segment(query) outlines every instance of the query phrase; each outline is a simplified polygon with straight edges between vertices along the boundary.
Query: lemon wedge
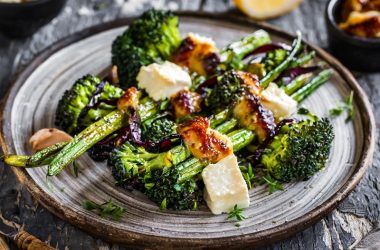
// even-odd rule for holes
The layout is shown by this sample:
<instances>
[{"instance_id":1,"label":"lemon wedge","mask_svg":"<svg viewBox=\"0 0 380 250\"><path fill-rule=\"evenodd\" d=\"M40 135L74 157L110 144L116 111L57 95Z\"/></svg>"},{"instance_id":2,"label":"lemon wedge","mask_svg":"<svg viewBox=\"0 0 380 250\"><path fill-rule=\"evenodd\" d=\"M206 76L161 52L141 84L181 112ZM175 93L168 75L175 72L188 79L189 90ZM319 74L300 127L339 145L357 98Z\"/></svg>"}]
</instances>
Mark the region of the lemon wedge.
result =
<instances>
[{"instance_id":1,"label":"lemon wedge","mask_svg":"<svg viewBox=\"0 0 380 250\"><path fill-rule=\"evenodd\" d=\"M234 0L236 7L247 15L255 19L266 19L282 15L296 8L303 0Z\"/></svg>"}]
</instances>

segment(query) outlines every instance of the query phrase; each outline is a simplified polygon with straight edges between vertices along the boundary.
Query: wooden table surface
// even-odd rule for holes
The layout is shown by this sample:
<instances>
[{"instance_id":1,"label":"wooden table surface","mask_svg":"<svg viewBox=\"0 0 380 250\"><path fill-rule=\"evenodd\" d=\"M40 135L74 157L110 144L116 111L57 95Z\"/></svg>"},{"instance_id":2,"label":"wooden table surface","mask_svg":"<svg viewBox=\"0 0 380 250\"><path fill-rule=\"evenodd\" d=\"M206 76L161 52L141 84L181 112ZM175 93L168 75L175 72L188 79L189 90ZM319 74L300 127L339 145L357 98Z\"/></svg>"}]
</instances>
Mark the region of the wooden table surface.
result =
<instances>
[{"instance_id":1,"label":"wooden table surface","mask_svg":"<svg viewBox=\"0 0 380 250\"><path fill-rule=\"evenodd\" d=\"M204 1L198 0L184 0L180 1L166 0L69 0L62 13L49 24L41 29L32 37L22 40L12 40L0 35L0 97L6 93L13 76L29 63L37 54L52 44L69 35L94 25L121 17L140 14L144 9L152 7L159 8L169 8L173 10L186 10L220 12L228 11L236 15L241 15L234 7L231 1L213 0ZM336 209L329 215L313 226L284 241L275 243L268 242L268 246L262 249L344 249L355 248L380 247L380 231L378 226L380 219L380 158L379 143L377 143L372 166L353 193ZM60 249L126 249L126 248L105 242L99 239L95 238L54 216L35 201L24 187L19 184L9 167L0 162L0 220L13 220L25 225L25 229L45 241L49 241L51 245ZM327 48L327 39L323 16L327 0L304 0L303 4L297 9L288 15L269 21L272 24L279 26L288 31L293 32L300 29L307 40L323 48ZM380 92L380 73L356 73L355 75L368 96L373 105L378 127L380 122ZM9 249L16 249L13 245Z\"/></svg>"}]
</instances>

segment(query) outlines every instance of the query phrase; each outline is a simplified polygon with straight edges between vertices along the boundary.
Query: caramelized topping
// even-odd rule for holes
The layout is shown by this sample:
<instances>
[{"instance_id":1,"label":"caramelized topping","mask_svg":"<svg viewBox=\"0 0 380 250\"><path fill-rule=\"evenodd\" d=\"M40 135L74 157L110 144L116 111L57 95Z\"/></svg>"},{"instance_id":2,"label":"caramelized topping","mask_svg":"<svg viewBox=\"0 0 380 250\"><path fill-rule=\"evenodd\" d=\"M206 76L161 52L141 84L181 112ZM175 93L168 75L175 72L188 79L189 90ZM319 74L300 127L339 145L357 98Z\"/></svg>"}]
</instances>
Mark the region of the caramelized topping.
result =
<instances>
[{"instance_id":1,"label":"caramelized topping","mask_svg":"<svg viewBox=\"0 0 380 250\"><path fill-rule=\"evenodd\" d=\"M183 90L176 93L176 94L171 97L171 104L172 104L174 108L175 116L177 119L180 118L187 116L195 112L200 112L201 110L201 95L195 92L191 92L190 90Z\"/></svg>"},{"instance_id":2,"label":"caramelized topping","mask_svg":"<svg viewBox=\"0 0 380 250\"><path fill-rule=\"evenodd\" d=\"M238 102L234 108L233 112L235 117L239 120L240 125L250 130L255 131L261 141L265 140L269 136L271 136L274 132L275 126L275 120L272 112L269 110L263 107L259 100L259 98L251 94L247 94L241 99Z\"/></svg>"},{"instance_id":3,"label":"caramelized topping","mask_svg":"<svg viewBox=\"0 0 380 250\"><path fill-rule=\"evenodd\" d=\"M250 93L256 96L259 96L261 91L261 88L258 76L254 74L247 72L242 71L238 71L237 74L240 78L242 82L242 85L245 85Z\"/></svg>"},{"instance_id":4,"label":"caramelized topping","mask_svg":"<svg viewBox=\"0 0 380 250\"><path fill-rule=\"evenodd\" d=\"M124 96L120 97L117 104L117 108L120 110L126 110L130 107L137 108L139 101L139 91L134 87L130 87L132 88L127 89L123 95Z\"/></svg>"},{"instance_id":5,"label":"caramelized topping","mask_svg":"<svg viewBox=\"0 0 380 250\"><path fill-rule=\"evenodd\" d=\"M179 125L178 132L182 137L185 143L189 149L193 156L204 161L215 163L227 156L233 153L233 147L231 142L227 136L221 134L215 130L211 129L210 126L209 120L203 117L195 117L195 118L184 123Z\"/></svg>"},{"instance_id":6,"label":"caramelized topping","mask_svg":"<svg viewBox=\"0 0 380 250\"><path fill-rule=\"evenodd\" d=\"M190 33L182 42L178 49L174 53L171 59L171 61L181 66L188 68L190 71L195 72L201 75L209 75L214 73L217 66L220 61L217 51L218 51L213 42L207 39L194 34Z\"/></svg>"}]
</instances>

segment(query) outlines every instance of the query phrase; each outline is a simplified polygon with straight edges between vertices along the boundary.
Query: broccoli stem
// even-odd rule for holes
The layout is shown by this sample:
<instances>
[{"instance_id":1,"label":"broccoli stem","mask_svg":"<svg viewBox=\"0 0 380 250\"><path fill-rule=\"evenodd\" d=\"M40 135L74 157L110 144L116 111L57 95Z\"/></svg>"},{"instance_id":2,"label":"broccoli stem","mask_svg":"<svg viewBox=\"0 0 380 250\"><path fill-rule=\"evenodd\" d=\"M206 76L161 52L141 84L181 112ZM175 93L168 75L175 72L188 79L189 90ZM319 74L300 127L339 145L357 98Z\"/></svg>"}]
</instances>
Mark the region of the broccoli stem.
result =
<instances>
[{"instance_id":1,"label":"broccoli stem","mask_svg":"<svg viewBox=\"0 0 380 250\"><path fill-rule=\"evenodd\" d=\"M222 50L220 55L221 57L221 68L225 69L231 67L229 68L239 69L242 67L241 62L244 57L257 48L265 44L271 43L270 36L265 30L259 30L255 32L244 37L240 40L232 43Z\"/></svg>"},{"instance_id":2,"label":"broccoli stem","mask_svg":"<svg viewBox=\"0 0 380 250\"><path fill-rule=\"evenodd\" d=\"M221 133L223 134L227 133L233 129L238 123L238 121L236 119L232 118L231 119L216 127L215 130L216 130Z\"/></svg>"},{"instance_id":3,"label":"broccoli stem","mask_svg":"<svg viewBox=\"0 0 380 250\"><path fill-rule=\"evenodd\" d=\"M50 162L61 149L69 143L67 142L63 142L61 143L57 143L44 149L40 151L39 151L31 156L19 155L9 155L5 156L4 162L9 165L11 166L20 167L31 168L36 167L50 163Z\"/></svg>"},{"instance_id":4,"label":"broccoli stem","mask_svg":"<svg viewBox=\"0 0 380 250\"><path fill-rule=\"evenodd\" d=\"M178 182L181 183L193 177L202 172L203 168L208 164L194 157L193 157L180 164L175 166L180 174L179 179L178 177ZM247 146L254 140L255 136L255 132L245 129L239 129L227 134L231 141L233 146L233 151L236 152Z\"/></svg>"},{"instance_id":5,"label":"broccoli stem","mask_svg":"<svg viewBox=\"0 0 380 250\"><path fill-rule=\"evenodd\" d=\"M294 93L291 96L294 100L298 102L298 103L301 102L312 93L319 87L329 80L332 75L333 71L331 69L327 69L322 71L307 84L303 87L299 89Z\"/></svg>"},{"instance_id":6,"label":"broccoli stem","mask_svg":"<svg viewBox=\"0 0 380 250\"><path fill-rule=\"evenodd\" d=\"M292 48L292 50L289 55L283 62L270 72L266 75L264 77L260 82L262 87L266 88L270 82L274 81L283 71L287 69L290 64L295 56L300 50L302 47L302 36L300 32L297 32L297 37L293 43Z\"/></svg>"},{"instance_id":7,"label":"broccoli stem","mask_svg":"<svg viewBox=\"0 0 380 250\"><path fill-rule=\"evenodd\" d=\"M229 109L225 109L217 114L210 120L210 124L211 128L214 128L224 122L228 118L230 114L230 110Z\"/></svg>"},{"instance_id":8,"label":"broccoli stem","mask_svg":"<svg viewBox=\"0 0 380 250\"><path fill-rule=\"evenodd\" d=\"M48 175L53 176L59 174L63 169L98 142L123 127L128 114L128 112L116 110L89 126L84 130L73 138L58 154L49 165L48 170ZM139 113L142 121L147 120L159 112L156 104L151 98L147 97L141 100L139 107Z\"/></svg>"},{"instance_id":9,"label":"broccoli stem","mask_svg":"<svg viewBox=\"0 0 380 250\"><path fill-rule=\"evenodd\" d=\"M127 116L127 112L118 110L112 112L98 121L92 124L72 139L58 154L49 165L47 175L50 176L54 176L60 173L63 169L80 156L99 141L105 138L105 137L122 128L125 123Z\"/></svg>"},{"instance_id":10,"label":"broccoli stem","mask_svg":"<svg viewBox=\"0 0 380 250\"><path fill-rule=\"evenodd\" d=\"M315 51L311 51L310 53L306 54L295 60L289 65L289 69L290 68L298 67L304 65L309 62L315 57L316 53Z\"/></svg>"},{"instance_id":11,"label":"broccoli stem","mask_svg":"<svg viewBox=\"0 0 380 250\"><path fill-rule=\"evenodd\" d=\"M287 95L291 95L306 84L309 80L311 78L311 74L305 74L297 77L287 85L282 87L282 88L285 92Z\"/></svg>"},{"instance_id":12,"label":"broccoli stem","mask_svg":"<svg viewBox=\"0 0 380 250\"><path fill-rule=\"evenodd\" d=\"M158 111L157 107L157 103L153 101L150 97L144 97L140 102L138 110L139 115L142 122L147 120L157 115Z\"/></svg>"}]
</instances>

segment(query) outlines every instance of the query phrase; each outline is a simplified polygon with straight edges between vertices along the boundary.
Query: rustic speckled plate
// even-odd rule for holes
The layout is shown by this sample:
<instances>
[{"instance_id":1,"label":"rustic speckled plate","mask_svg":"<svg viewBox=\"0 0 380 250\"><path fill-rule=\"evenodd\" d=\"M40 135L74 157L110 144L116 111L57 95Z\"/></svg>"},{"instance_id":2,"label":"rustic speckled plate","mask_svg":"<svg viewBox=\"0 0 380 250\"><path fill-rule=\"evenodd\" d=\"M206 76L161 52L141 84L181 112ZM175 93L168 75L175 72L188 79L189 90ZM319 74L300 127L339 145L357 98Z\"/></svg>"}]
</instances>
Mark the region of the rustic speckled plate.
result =
<instances>
[{"instance_id":1,"label":"rustic speckled plate","mask_svg":"<svg viewBox=\"0 0 380 250\"><path fill-rule=\"evenodd\" d=\"M233 222L226 221L226 215L214 216L205 208L200 211L188 211L182 212L162 211L138 192L129 192L115 186L110 170L105 163L95 163L86 154L76 161L81 170L77 179L66 170L57 177L46 180L46 167L24 170L13 168L19 179L41 203L56 215L89 232L110 241L150 248L234 248L251 247L281 239L301 230L315 222L332 210L357 184L366 170L372 158L375 128L373 115L367 98L351 74L337 61L321 49L313 47L317 52L317 58L329 64L335 70L333 78L302 104L319 115L326 116L330 108L334 107L338 101L342 100L353 90L355 94L355 108L356 112L353 122L345 123L345 116L333 120L334 130L336 135L327 167L308 181L286 185L286 191L269 194L262 186L250 191L251 206L244 212L247 218L238 229ZM54 116L57 103L64 90L69 88L76 79L87 73L98 74L110 65L110 46L113 39L124 30L130 20L119 21L89 29L64 40L44 52L33 61L18 78L11 90L5 103L2 124L2 144L7 153L30 154L28 139L37 129L54 126ZM293 36L267 25L221 15L181 13L180 29L182 33L195 32L212 37L220 47L225 45L257 29L264 28L271 34L273 40L291 43ZM81 204L84 199L90 199L102 203L111 197L120 206L125 207L128 211L120 222L102 218L82 208Z\"/></svg>"}]
</instances>

